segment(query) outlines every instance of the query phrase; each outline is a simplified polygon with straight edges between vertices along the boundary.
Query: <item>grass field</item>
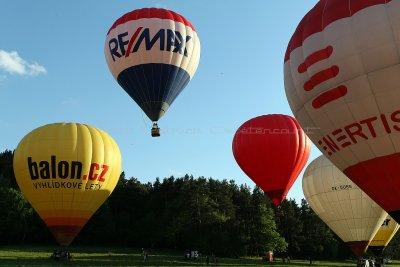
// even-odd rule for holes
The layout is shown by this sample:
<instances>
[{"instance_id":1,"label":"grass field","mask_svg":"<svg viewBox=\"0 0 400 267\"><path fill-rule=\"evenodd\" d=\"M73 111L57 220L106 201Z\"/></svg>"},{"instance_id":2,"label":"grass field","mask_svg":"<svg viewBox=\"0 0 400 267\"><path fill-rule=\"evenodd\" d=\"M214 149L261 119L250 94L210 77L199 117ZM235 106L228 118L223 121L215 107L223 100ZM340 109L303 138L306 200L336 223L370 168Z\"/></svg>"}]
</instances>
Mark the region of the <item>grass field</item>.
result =
<instances>
[{"instance_id":1,"label":"grass field","mask_svg":"<svg viewBox=\"0 0 400 267\"><path fill-rule=\"evenodd\" d=\"M0 247L0 265L3 266L91 266L206 266L204 257L194 261L184 261L182 254L161 251L151 252L147 263L143 263L141 254L139 250L128 249L86 248L71 248L70 250L73 256L72 260L68 262L56 262L48 258L53 250L51 247ZM270 264L264 263L258 258L236 259L218 258L218 266L270 266ZM317 262L312 266L332 266L355 266L355 262ZM279 262L272 265L277 267L282 266L309 266L308 262L293 260L291 264L283 264ZM400 262L391 264L390 266L400 266ZM210 266L215 266L215 264L210 264Z\"/></svg>"}]
</instances>

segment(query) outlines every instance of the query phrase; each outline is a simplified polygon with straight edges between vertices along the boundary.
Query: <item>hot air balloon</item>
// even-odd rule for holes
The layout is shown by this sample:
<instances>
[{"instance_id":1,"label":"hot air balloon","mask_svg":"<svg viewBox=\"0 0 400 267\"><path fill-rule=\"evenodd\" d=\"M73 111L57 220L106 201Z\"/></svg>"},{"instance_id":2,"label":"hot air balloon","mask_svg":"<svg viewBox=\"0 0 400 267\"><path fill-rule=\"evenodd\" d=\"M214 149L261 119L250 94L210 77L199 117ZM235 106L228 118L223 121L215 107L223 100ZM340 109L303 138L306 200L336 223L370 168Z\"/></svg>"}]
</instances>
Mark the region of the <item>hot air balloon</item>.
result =
<instances>
[{"instance_id":1,"label":"hot air balloon","mask_svg":"<svg viewBox=\"0 0 400 267\"><path fill-rule=\"evenodd\" d=\"M63 247L68 246L90 218L109 196L117 184L121 171L121 155L117 144L106 132L90 126L76 123L56 123L40 127L27 134L18 145L14 155L14 170L17 182L23 194L48 227L59 244Z\"/></svg>"},{"instance_id":2,"label":"hot air balloon","mask_svg":"<svg viewBox=\"0 0 400 267\"><path fill-rule=\"evenodd\" d=\"M155 8L144 8L129 12L117 19L108 31L105 43L104 51L108 66L112 74L119 84L153 122L152 136L159 136L158 120L165 114L171 105L192 78L198 66L200 57L200 42L194 26L184 17L170 10Z\"/></svg>"},{"instance_id":3,"label":"hot air balloon","mask_svg":"<svg viewBox=\"0 0 400 267\"><path fill-rule=\"evenodd\" d=\"M376 202L388 212L396 221L400 223L400 200L399 196L400 176L398 169L400 162L400 43L400 0L382 0L359 1L351 0L321 0L315 6L301 21L289 43L286 54L284 67L286 95L292 110L302 127L314 129L309 136L316 146L341 170Z\"/></svg>"},{"instance_id":4,"label":"hot air balloon","mask_svg":"<svg viewBox=\"0 0 400 267\"><path fill-rule=\"evenodd\" d=\"M241 168L269 197L274 205L278 206L282 202L301 171L304 167L308 159L310 151L310 141L295 119L289 116L275 114L277 115L265 115L254 118L246 122L237 130L232 143L233 154L238 164Z\"/></svg>"},{"instance_id":5,"label":"hot air balloon","mask_svg":"<svg viewBox=\"0 0 400 267\"><path fill-rule=\"evenodd\" d=\"M383 251L392 239L398 230L400 226L399 224L388 215L386 219L384 221L376 234L371 242L369 246L369 250L370 250L376 255L380 257L382 256L383 252Z\"/></svg>"},{"instance_id":6,"label":"hot air balloon","mask_svg":"<svg viewBox=\"0 0 400 267\"><path fill-rule=\"evenodd\" d=\"M365 252L370 242L373 238L388 214L380 207L365 193L355 184L350 180L323 155L312 161L306 169L303 178L302 184L305 197L310 206L313 210L330 228L334 232L347 244L356 256L361 257Z\"/></svg>"}]
</instances>

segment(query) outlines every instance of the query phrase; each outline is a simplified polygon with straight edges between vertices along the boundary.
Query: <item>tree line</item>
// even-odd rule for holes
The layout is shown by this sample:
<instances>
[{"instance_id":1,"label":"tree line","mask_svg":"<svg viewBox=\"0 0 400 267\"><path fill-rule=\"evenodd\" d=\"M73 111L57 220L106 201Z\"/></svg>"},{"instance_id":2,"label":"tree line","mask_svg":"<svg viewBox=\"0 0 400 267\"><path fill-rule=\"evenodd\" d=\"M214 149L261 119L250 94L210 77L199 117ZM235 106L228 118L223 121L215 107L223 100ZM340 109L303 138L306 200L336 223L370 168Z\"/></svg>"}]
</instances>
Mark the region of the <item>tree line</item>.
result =
<instances>
[{"instance_id":1,"label":"tree line","mask_svg":"<svg viewBox=\"0 0 400 267\"><path fill-rule=\"evenodd\" d=\"M293 199L285 200L277 209L258 187L253 189L246 185L238 185L233 181L222 180L187 175L177 178L172 176L161 180L157 178L153 183L141 183L137 178L128 178L122 173L114 192L94 215L74 241L73 245L120 246L153 249L170 249L183 251L187 249L199 250L203 254L214 254L220 256L236 257L262 255L269 251L274 251L275 255L303 259L342 259L352 257L350 251L343 243L315 214L304 199L299 206ZM57 245L44 223L22 195L16 182L12 166L13 151L0 152L0 245L40 244ZM397 248L400 243L400 236L396 236L385 253L392 257L400 257L400 252Z\"/></svg>"}]
</instances>

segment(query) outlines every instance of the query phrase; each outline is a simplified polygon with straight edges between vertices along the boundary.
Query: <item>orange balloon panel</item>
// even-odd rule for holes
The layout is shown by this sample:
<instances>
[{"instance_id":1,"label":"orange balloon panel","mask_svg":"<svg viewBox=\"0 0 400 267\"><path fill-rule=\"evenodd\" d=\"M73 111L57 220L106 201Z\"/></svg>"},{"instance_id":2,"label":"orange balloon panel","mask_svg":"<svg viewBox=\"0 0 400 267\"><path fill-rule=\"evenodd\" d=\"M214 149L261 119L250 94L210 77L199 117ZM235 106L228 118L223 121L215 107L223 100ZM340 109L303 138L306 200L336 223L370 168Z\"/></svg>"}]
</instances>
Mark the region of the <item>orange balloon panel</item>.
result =
<instances>
[{"instance_id":1,"label":"orange balloon panel","mask_svg":"<svg viewBox=\"0 0 400 267\"><path fill-rule=\"evenodd\" d=\"M121 156L118 145L106 132L90 126L76 123L57 123L44 126L34 130L24 137L16 149L14 156L14 170L17 182L23 194L47 225L60 245L68 246L90 218L109 196L117 184L121 171Z\"/></svg>"}]
</instances>

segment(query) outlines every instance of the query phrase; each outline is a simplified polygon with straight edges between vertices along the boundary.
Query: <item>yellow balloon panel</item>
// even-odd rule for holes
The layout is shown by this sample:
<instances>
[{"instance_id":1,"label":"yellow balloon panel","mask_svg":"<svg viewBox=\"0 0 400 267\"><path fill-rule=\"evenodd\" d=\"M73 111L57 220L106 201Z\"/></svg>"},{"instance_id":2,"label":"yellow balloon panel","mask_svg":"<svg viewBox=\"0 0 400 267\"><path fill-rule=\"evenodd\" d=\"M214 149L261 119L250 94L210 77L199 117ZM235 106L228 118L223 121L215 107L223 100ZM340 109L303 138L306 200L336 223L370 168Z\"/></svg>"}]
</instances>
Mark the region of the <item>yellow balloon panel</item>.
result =
<instances>
[{"instance_id":1,"label":"yellow balloon panel","mask_svg":"<svg viewBox=\"0 0 400 267\"><path fill-rule=\"evenodd\" d=\"M383 223L379 229L377 233L373 239L370 244L370 247L386 247L394 236L398 230L400 226L393 218L388 215L388 216Z\"/></svg>"},{"instance_id":2,"label":"yellow balloon panel","mask_svg":"<svg viewBox=\"0 0 400 267\"><path fill-rule=\"evenodd\" d=\"M33 131L24 137L16 149L14 156L14 170L17 182L22 192L52 232L60 245L68 246L88 220L109 196L117 184L121 170L121 156L118 145L108 134L101 130L90 126L76 123L57 123L41 127Z\"/></svg>"}]
</instances>

